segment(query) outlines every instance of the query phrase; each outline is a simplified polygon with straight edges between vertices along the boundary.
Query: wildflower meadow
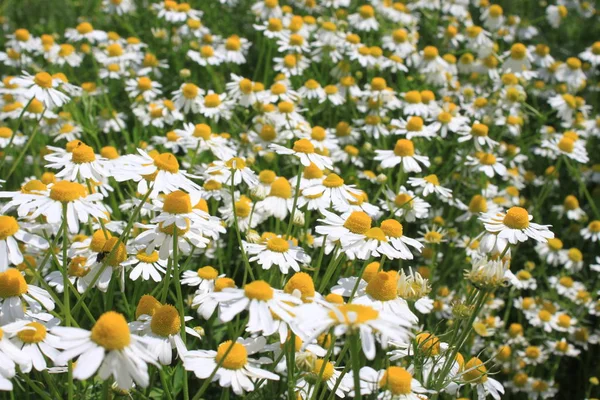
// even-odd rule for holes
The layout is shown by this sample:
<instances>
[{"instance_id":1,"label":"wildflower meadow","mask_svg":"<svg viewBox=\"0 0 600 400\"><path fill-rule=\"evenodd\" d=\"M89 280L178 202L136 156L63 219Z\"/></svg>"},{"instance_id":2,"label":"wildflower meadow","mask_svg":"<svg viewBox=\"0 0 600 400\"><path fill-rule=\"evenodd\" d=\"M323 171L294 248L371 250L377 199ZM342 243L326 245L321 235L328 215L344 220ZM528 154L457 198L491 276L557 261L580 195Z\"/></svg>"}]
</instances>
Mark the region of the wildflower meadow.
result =
<instances>
[{"instance_id":1,"label":"wildflower meadow","mask_svg":"<svg viewBox=\"0 0 600 400\"><path fill-rule=\"evenodd\" d=\"M600 394L600 16L591 0L5 0L0 5L0 399L295 400L596 399Z\"/></svg>"}]
</instances>

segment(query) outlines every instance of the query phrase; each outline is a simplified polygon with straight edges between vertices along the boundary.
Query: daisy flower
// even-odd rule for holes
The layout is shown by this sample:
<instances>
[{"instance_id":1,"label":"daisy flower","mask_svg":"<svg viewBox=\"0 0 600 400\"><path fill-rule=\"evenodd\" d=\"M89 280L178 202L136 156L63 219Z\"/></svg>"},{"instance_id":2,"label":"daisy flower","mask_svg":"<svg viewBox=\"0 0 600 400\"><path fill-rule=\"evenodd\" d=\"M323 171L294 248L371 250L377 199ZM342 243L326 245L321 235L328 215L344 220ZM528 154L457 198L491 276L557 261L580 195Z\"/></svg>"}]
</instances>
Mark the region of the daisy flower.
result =
<instances>
[{"instance_id":1,"label":"daisy flower","mask_svg":"<svg viewBox=\"0 0 600 400\"><path fill-rule=\"evenodd\" d=\"M212 379L214 381L218 380L221 387L231 388L236 395L240 396L247 392L254 392L256 381L265 379L279 381L279 376L271 372L261 369L259 365L271 363L270 359L263 357L257 360L248 356L262 351L266 344L266 338L260 337L246 339L238 338L236 342L226 341L218 346L217 351L211 350L196 350L187 352L184 358L184 368L192 372L200 379L207 379L216 371Z\"/></svg>"},{"instance_id":2,"label":"daisy flower","mask_svg":"<svg viewBox=\"0 0 600 400\"><path fill-rule=\"evenodd\" d=\"M374 160L381 161L381 168L392 168L399 164L402 164L402 168L404 172L421 172L422 170L418 163L422 164L426 167L430 167L429 158L425 156L415 155L414 143L410 140L406 139L399 139L396 143L394 150L376 150L376 154Z\"/></svg>"},{"instance_id":3,"label":"daisy flower","mask_svg":"<svg viewBox=\"0 0 600 400\"><path fill-rule=\"evenodd\" d=\"M593 242L600 241L600 220L592 220L588 225L588 226L580 230L580 233L582 237L586 240L592 241Z\"/></svg>"},{"instance_id":4,"label":"daisy flower","mask_svg":"<svg viewBox=\"0 0 600 400\"><path fill-rule=\"evenodd\" d=\"M488 136L489 131L489 127L487 125L476 122L472 126L470 130L465 130L457 132L459 136L457 141L460 142L473 141L477 149L480 149L484 146L492 148L498 145L498 142L495 141Z\"/></svg>"},{"instance_id":5,"label":"daisy flower","mask_svg":"<svg viewBox=\"0 0 600 400\"><path fill-rule=\"evenodd\" d=\"M59 79L54 78L48 72L39 72L34 76L31 75L24 71L21 77L13 79L23 90L22 94L27 100L34 98L42 103L46 108L53 109L61 106L69 102L70 97L58 90L63 82Z\"/></svg>"},{"instance_id":6,"label":"daisy flower","mask_svg":"<svg viewBox=\"0 0 600 400\"><path fill-rule=\"evenodd\" d=\"M60 170L55 177L65 179L69 181L75 181L79 180L86 181L90 179L94 181L101 181L109 176L107 160L106 158L96 155L93 148L80 141L79 140L73 148L72 144L66 152L57 152L46 155L44 159L50 163L46 167Z\"/></svg>"},{"instance_id":7,"label":"daisy flower","mask_svg":"<svg viewBox=\"0 0 600 400\"><path fill-rule=\"evenodd\" d=\"M586 213L580 207L578 199L573 195L569 195L565 197L562 205L558 205L552 206L552 210L558 213L560 218L566 216L569 220L578 221L585 219Z\"/></svg>"},{"instance_id":8,"label":"daisy flower","mask_svg":"<svg viewBox=\"0 0 600 400\"><path fill-rule=\"evenodd\" d=\"M218 292L213 292L211 297L217 301L219 305L219 318L222 322L226 323L245 310L249 310L249 317L246 328L246 331L250 333L257 333L261 332L268 337L275 332L277 327L274 320L275 317L279 319L287 322L291 321L293 315L295 314L296 306L302 303L301 299L273 288L266 282L261 280L257 280L245 285L243 289L227 287Z\"/></svg>"},{"instance_id":9,"label":"daisy flower","mask_svg":"<svg viewBox=\"0 0 600 400\"><path fill-rule=\"evenodd\" d=\"M507 173L507 169L502 162L503 160L502 158L498 157L491 153L479 153L475 157L467 156L465 165L473 166L475 171L484 173L487 177L492 178L496 175L500 177L504 177Z\"/></svg>"},{"instance_id":10,"label":"daisy flower","mask_svg":"<svg viewBox=\"0 0 600 400\"><path fill-rule=\"evenodd\" d=\"M107 37L106 32L99 30L94 29L93 25L88 22L82 22L75 28L70 28L66 29L65 34L65 38L70 41L75 42L86 41L95 44L106 41Z\"/></svg>"},{"instance_id":11,"label":"daisy flower","mask_svg":"<svg viewBox=\"0 0 600 400\"><path fill-rule=\"evenodd\" d=\"M200 114L209 119L213 119L217 123L221 118L228 119L232 116L233 100L227 99L227 93L218 94L210 91L204 96L204 101L200 104L199 109Z\"/></svg>"},{"instance_id":12,"label":"daisy flower","mask_svg":"<svg viewBox=\"0 0 600 400\"><path fill-rule=\"evenodd\" d=\"M292 327L305 343L310 343L323 333L333 328L336 337L355 334L360 335L360 340L363 352L368 360L374 359L376 354L376 348L375 341L377 335L380 339L382 347L386 348L389 340L400 343L409 341L411 323L407 321L398 319L395 315L381 312L370 306L358 304L334 304L325 302L313 303L300 305L294 310L295 318Z\"/></svg>"},{"instance_id":13,"label":"daisy flower","mask_svg":"<svg viewBox=\"0 0 600 400\"><path fill-rule=\"evenodd\" d=\"M333 164L330 157L315 153L315 147L311 141L307 139L301 139L294 142L293 148L291 149L275 144L271 144L269 147L277 153L284 155L293 155L298 158L303 166L307 167L311 165L311 162L321 169L333 169Z\"/></svg>"},{"instance_id":14,"label":"daisy flower","mask_svg":"<svg viewBox=\"0 0 600 400\"><path fill-rule=\"evenodd\" d=\"M544 242L548 239L554 238L554 234L548 229L550 225L541 225L531 222L533 218L524 208L518 207L512 207L507 212L483 213L479 219L483 222L486 231L497 235L498 238L507 240L511 244L516 244L519 242L523 242L530 238L540 242Z\"/></svg>"},{"instance_id":15,"label":"daisy flower","mask_svg":"<svg viewBox=\"0 0 600 400\"><path fill-rule=\"evenodd\" d=\"M255 212L257 211L265 216L273 216L280 220L284 220L292 209L293 203L293 195L292 197L293 190L291 185L287 179L283 177L278 177L272 182L268 196L256 203Z\"/></svg>"},{"instance_id":16,"label":"daisy flower","mask_svg":"<svg viewBox=\"0 0 600 400\"><path fill-rule=\"evenodd\" d=\"M107 220L105 207L101 202L103 195L99 193L88 194L88 189L81 184L62 180L55 183L49 186L49 190L45 191L43 196L29 196L18 201L14 204L18 207L18 212L20 216L28 216L29 219L34 219L41 215L47 218L48 223L55 224L61 223L63 219L63 207L66 207L66 222L70 232L74 234L79 232L80 223L87 223L91 217Z\"/></svg>"},{"instance_id":17,"label":"daisy flower","mask_svg":"<svg viewBox=\"0 0 600 400\"><path fill-rule=\"evenodd\" d=\"M176 229L177 235L177 247L185 254L190 254L193 248L204 248L210 243L210 239L204 236L202 229L188 220L185 228L179 228L174 224L165 227L162 222L157 224L146 224L136 223L135 227L144 229L144 232L140 233L134 240L135 245L144 246L147 255L152 255L154 251L157 247L160 260L167 260L170 256L173 249L173 238Z\"/></svg>"},{"instance_id":18,"label":"daisy flower","mask_svg":"<svg viewBox=\"0 0 600 400\"><path fill-rule=\"evenodd\" d=\"M485 365L478 357L473 357L463 366L462 380L467 384L468 384L476 390L480 399L490 395L496 400L500 400L503 393L504 395L504 388L501 383L489 376Z\"/></svg>"},{"instance_id":19,"label":"daisy flower","mask_svg":"<svg viewBox=\"0 0 600 400\"><path fill-rule=\"evenodd\" d=\"M188 50L187 55L191 60L204 67L220 65L223 61L222 55L218 51L217 53L211 45L205 45L200 48L200 51Z\"/></svg>"},{"instance_id":20,"label":"daisy flower","mask_svg":"<svg viewBox=\"0 0 600 400\"><path fill-rule=\"evenodd\" d=\"M441 186L438 179L437 175L432 174L422 178L409 177L408 182L412 187L421 188L421 193L423 196L427 196L432 193L435 193L443 198L450 199L452 196L452 190L446 188Z\"/></svg>"},{"instance_id":21,"label":"daisy flower","mask_svg":"<svg viewBox=\"0 0 600 400\"><path fill-rule=\"evenodd\" d=\"M29 356L28 364L20 366L23 373L29 373L33 367L36 371L44 371L48 368L45 356L54 363L60 353L58 347L60 343L59 338L51 332L52 328L59 322L56 318L47 323L35 322L26 323L11 339L12 343L25 354Z\"/></svg>"},{"instance_id":22,"label":"daisy flower","mask_svg":"<svg viewBox=\"0 0 600 400\"><path fill-rule=\"evenodd\" d=\"M323 198L323 202L327 204L327 206L331 205L336 211L343 212L347 212L356 201L363 194L353 185L346 185L341 177L335 173L331 173L324 178L321 182L312 186L303 189L302 194L305 197L315 196L320 194Z\"/></svg>"},{"instance_id":23,"label":"daisy flower","mask_svg":"<svg viewBox=\"0 0 600 400\"><path fill-rule=\"evenodd\" d=\"M408 140L412 140L414 138L421 138L430 139L436 137L436 133L433 125L425 125L423 119L418 116L410 116L407 120L401 119L400 120L394 119L391 122L392 127L394 134L404 135Z\"/></svg>"},{"instance_id":24,"label":"daisy flower","mask_svg":"<svg viewBox=\"0 0 600 400\"><path fill-rule=\"evenodd\" d=\"M277 235L276 237L268 238L265 243L250 243L243 241L244 248L250 257L249 262L257 261L260 266L265 270L269 270L273 264L280 267L279 268L283 274L287 274L290 268L297 272L300 270L300 264L304 265L310 263L311 259L300 246L295 246L291 240L287 240Z\"/></svg>"},{"instance_id":25,"label":"daisy flower","mask_svg":"<svg viewBox=\"0 0 600 400\"><path fill-rule=\"evenodd\" d=\"M202 188L188 178L195 177L184 170L180 170L180 166L176 157L170 153L155 153L151 156L143 150L138 148L138 154L134 154L123 156L116 160L112 172L114 178L119 182L130 180L138 182L137 192L142 193L147 193L149 186L152 185L152 192L150 197L154 198L160 193L169 193L176 190L184 190L189 192L198 191Z\"/></svg>"},{"instance_id":26,"label":"daisy flower","mask_svg":"<svg viewBox=\"0 0 600 400\"><path fill-rule=\"evenodd\" d=\"M45 290L33 285L28 284L19 270L15 268L10 268L0 273L0 325L2 325L24 319L25 314L34 314L42 311L42 307L49 311L53 311L55 305L49 293ZM30 310L25 310L27 305Z\"/></svg>"},{"instance_id":27,"label":"daisy flower","mask_svg":"<svg viewBox=\"0 0 600 400\"><path fill-rule=\"evenodd\" d=\"M363 5L358 8L358 13L352 14L348 16L348 21L352 27L359 31L375 31L379 29L379 24L375 16L375 11L371 5Z\"/></svg>"},{"instance_id":28,"label":"daisy flower","mask_svg":"<svg viewBox=\"0 0 600 400\"><path fill-rule=\"evenodd\" d=\"M206 293L214 291L216 280L219 278L224 277L224 275L219 275L218 271L211 266L205 266L200 268L196 271L183 271L181 279L181 284L190 286L197 287L197 293Z\"/></svg>"},{"instance_id":29,"label":"daisy flower","mask_svg":"<svg viewBox=\"0 0 600 400\"><path fill-rule=\"evenodd\" d=\"M152 339L147 345L147 349L150 354L156 355L159 363L163 365L170 365L172 361L172 349L176 349L179 357L183 358L188 351L181 336L181 329L184 328L187 334L200 338L199 334L193 329L186 326L182 322L178 310L174 306L167 304L163 305L150 295L146 295L141 298L136 311L136 321L129 324L130 331L143 337ZM185 321L191 320L191 317L184 317Z\"/></svg>"},{"instance_id":30,"label":"daisy flower","mask_svg":"<svg viewBox=\"0 0 600 400\"><path fill-rule=\"evenodd\" d=\"M10 264L17 266L23 262L24 258L18 242L20 242L40 250L48 249L49 245L46 240L39 236L28 232L22 228L13 216L0 215L0 272L6 271Z\"/></svg>"},{"instance_id":31,"label":"daisy flower","mask_svg":"<svg viewBox=\"0 0 600 400\"><path fill-rule=\"evenodd\" d=\"M182 83L178 90L172 92L173 97L172 101L177 109L186 113L192 112L193 113L199 113L205 91L192 83Z\"/></svg>"},{"instance_id":32,"label":"daisy flower","mask_svg":"<svg viewBox=\"0 0 600 400\"><path fill-rule=\"evenodd\" d=\"M112 376L119 388L127 390L136 384L142 387L147 387L149 383L148 364L156 365L156 355L151 353L146 346L151 343L151 339L147 339L130 333L127 323L123 315L113 311L109 311L100 316L90 331L78 328L66 327L54 327L51 332L58 337L60 342L57 347L65 349L56 359L56 365L65 365L68 361L78 357L73 369L73 378L80 380L87 380L98 371L99 378L105 380Z\"/></svg>"},{"instance_id":33,"label":"daisy flower","mask_svg":"<svg viewBox=\"0 0 600 400\"><path fill-rule=\"evenodd\" d=\"M404 368L397 366L391 366L386 369L377 371L370 367L366 366L361 368L359 373L360 379L360 391L361 395L365 395L378 394L378 398L384 400L421 400L429 391L423 387L419 381L413 377L411 373ZM355 393L358 389L354 388Z\"/></svg>"},{"instance_id":34,"label":"daisy flower","mask_svg":"<svg viewBox=\"0 0 600 400\"><path fill-rule=\"evenodd\" d=\"M335 368L333 362L325 362L325 359L318 358L309 362L309 366L310 370L296 382L295 391L301 400L307 400L312 398L315 388L316 380L320 378L321 382L325 384L330 391L335 390L335 395L343 399L351 389L351 382L350 375L347 374L342 377L342 372ZM310 353L309 357L315 357L314 353Z\"/></svg>"}]
</instances>

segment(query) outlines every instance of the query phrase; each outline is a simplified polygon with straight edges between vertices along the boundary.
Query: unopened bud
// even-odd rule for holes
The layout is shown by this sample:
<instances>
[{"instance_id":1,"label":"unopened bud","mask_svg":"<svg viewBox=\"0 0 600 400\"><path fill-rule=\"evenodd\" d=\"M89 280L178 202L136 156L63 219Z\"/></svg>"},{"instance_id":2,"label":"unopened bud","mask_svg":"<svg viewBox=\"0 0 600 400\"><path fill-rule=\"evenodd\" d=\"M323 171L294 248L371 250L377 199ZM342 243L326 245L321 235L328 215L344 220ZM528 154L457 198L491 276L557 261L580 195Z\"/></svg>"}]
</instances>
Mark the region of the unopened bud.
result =
<instances>
[{"instance_id":1,"label":"unopened bud","mask_svg":"<svg viewBox=\"0 0 600 400\"><path fill-rule=\"evenodd\" d=\"M304 226L305 222L305 217L304 213L300 211L296 211L294 215L293 222L294 225L299 226Z\"/></svg>"},{"instance_id":2,"label":"unopened bud","mask_svg":"<svg viewBox=\"0 0 600 400\"><path fill-rule=\"evenodd\" d=\"M256 185L250 189L250 195L253 200L258 201L262 200L267 197L267 189L262 185Z\"/></svg>"},{"instance_id":3,"label":"unopened bud","mask_svg":"<svg viewBox=\"0 0 600 400\"><path fill-rule=\"evenodd\" d=\"M250 229L246 234L246 240L250 243L254 243L254 244L262 242L261 241L261 237L256 230Z\"/></svg>"},{"instance_id":4,"label":"unopened bud","mask_svg":"<svg viewBox=\"0 0 600 400\"><path fill-rule=\"evenodd\" d=\"M181 69L179 72L179 76L184 79L190 77L191 75L191 71L188 69Z\"/></svg>"},{"instance_id":5,"label":"unopened bud","mask_svg":"<svg viewBox=\"0 0 600 400\"><path fill-rule=\"evenodd\" d=\"M386 182L387 182L388 177L384 174L378 174L376 178L377 182L382 184Z\"/></svg>"}]
</instances>

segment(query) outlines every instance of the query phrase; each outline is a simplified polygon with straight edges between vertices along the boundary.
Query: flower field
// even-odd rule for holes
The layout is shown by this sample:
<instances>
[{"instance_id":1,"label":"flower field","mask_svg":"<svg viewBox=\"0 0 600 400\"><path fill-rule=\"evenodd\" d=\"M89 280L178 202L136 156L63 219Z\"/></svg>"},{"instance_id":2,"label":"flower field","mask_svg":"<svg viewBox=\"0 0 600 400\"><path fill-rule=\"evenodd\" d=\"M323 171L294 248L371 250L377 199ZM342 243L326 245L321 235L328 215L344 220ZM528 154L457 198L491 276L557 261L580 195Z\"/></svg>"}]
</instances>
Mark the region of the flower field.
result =
<instances>
[{"instance_id":1,"label":"flower field","mask_svg":"<svg viewBox=\"0 0 600 400\"><path fill-rule=\"evenodd\" d=\"M4 0L0 8L0 399L285 399L292 400L593 399L600 396L600 19L594 3L581 0L188 0Z\"/></svg>"}]
</instances>

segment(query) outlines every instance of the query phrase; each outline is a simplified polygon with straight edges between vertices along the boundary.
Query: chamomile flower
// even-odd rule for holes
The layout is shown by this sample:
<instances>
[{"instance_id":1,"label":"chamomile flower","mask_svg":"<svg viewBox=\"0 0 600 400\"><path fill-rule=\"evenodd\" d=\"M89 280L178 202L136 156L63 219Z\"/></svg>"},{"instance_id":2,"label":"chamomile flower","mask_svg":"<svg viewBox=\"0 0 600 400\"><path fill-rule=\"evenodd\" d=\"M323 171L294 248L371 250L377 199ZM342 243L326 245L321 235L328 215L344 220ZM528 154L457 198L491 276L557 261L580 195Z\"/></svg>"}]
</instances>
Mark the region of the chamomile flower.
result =
<instances>
[{"instance_id":1,"label":"chamomile flower","mask_svg":"<svg viewBox=\"0 0 600 400\"><path fill-rule=\"evenodd\" d=\"M486 231L492 233L497 234L498 238L505 239L511 244L516 244L519 242L523 242L530 238L540 242L544 242L554 237L554 234L548 229L550 225L541 225L531 222L533 218L524 208L518 207L512 207L507 212L483 213L480 219L484 224Z\"/></svg>"},{"instance_id":2,"label":"chamomile flower","mask_svg":"<svg viewBox=\"0 0 600 400\"><path fill-rule=\"evenodd\" d=\"M6 271L11 264L16 266L22 263L24 259L18 242L20 242L38 249L43 250L47 249L49 246L48 242L40 236L30 233L22 228L19 223L14 217L5 215L0 215L0 272Z\"/></svg>"},{"instance_id":3,"label":"chamomile flower","mask_svg":"<svg viewBox=\"0 0 600 400\"><path fill-rule=\"evenodd\" d=\"M70 98L59 90L62 82L60 79L55 78L46 72L39 72L34 76L31 75L24 71L21 77L14 79L19 86L23 89L23 95L27 100L34 98L42 103L45 108L53 109L61 106L69 102Z\"/></svg>"},{"instance_id":4,"label":"chamomile flower","mask_svg":"<svg viewBox=\"0 0 600 400\"><path fill-rule=\"evenodd\" d=\"M319 169L332 169L333 165L330 157L318 154L315 151L315 147L311 141L307 139L301 139L294 142L293 148L291 149L275 144L271 144L269 147L279 154L286 155L293 155L298 158L303 166L307 167L311 165L311 163L316 165Z\"/></svg>"},{"instance_id":5,"label":"chamomile flower","mask_svg":"<svg viewBox=\"0 0 600 400\"><path fill-rule=\"evenodd\" d=\"M243 243L245 250L250 257L249 262L256 261L264 270L268 270L274 265L278 266L280 270L283 274L287 274L290 268L297 272L300 270L300 264L309 264L311 259L302 248L293 244L292 241L276 236L277 237L266 238L265 243Z\"/></svg>"},{"instance_id":6,"label":"chamomile flower","mask_svg":"<svg viewBox=\"0 0 600 400\"><path fill-rule=\"evenodd\" d=\"M382 347L386 348L390 340L401 343L409 340L410 334L408 330L411 325L408 321L399 319L393 314L388 314L368 305L354 304L335 304L323 302L300 305L294 311L296 317L293 328L305 343L310 343L320 335L332 328L337 337L345 335L359 335L362 349L367 359L371 360L375 358L376 352L376 337L379 337Z\"/></svg>"},{"instance_id":7,"label":"chamomile flower","mask_svg":"<svg viewBox=\"0 0 600 400\"><path fill-rule=\"evenodd\" d=\"M65 34L66 39L70 41L75 42L86 41L95 44L103 42L107 40L107 35L104 31L95 29L91 23L87 22L82 22L75 28L70 28L66 29Z\"/></svg>"},{"instance_id":8,"label":"chamomile flower","mask_svg":"<svg viewBox=\"0 0 600 400\"><path fill-rule=\"evenodd\" d=\"M156 365L156 356L148 351L146 347L150 340L130 333L127 323L123 315L113 311L109 311L100 316L90 331L78 328L66 327L54 327L51 332L58 337L60 342L57 347L65 349L56 359L57 365L64 365L70 360L77 358L73 371L73 377L81 381L89 378L97 372L100 378L104 380L113 375L118 387L125 389L130 389L134 383L145 388L149 383L148 364Z\"/></svg>"},{"instance_id":9,"label":"chamomile flower","mask_svg":"<svg viewBox=\"0 0 600 400\"><path fill-rule=\"evenodd\" d=\"M259 360L247 357L261 351L266 345L266 338L260 337L245 339L239 338L236 342L228 341L223 342L218 346L217 351L211 350L199 350L189 351L184 358L184 368L192 372L200 379L207 379L216 371L212 379L219 382L219 386L227 388L231 387L235 394L239 396L245 393L254 391L257 381L265 379L279 381L279 375L259 368L261 364L271 363L270 359L262 356Z\"/></svg>"},{"instance_id":10,"label":"chamomile flower","mask_svg":"<svg viewBox=\"0 0 600 400\"><path fill-rule=\"evenodd\" d=\"M392 366L378 371L370 367L366 366L360 369L360 388L354 388L355 392L359 390L362 395L378 394L378 398L386 400L418 400L423 398L429 391L423 387L419 381L413 377L411 373L404 368L397 366Z\"/></svg>"},{"instance_id":11,"label":"chamomile flower","mask_svg":"<svg viewBox=\"0 0 600 400\"><path fill-rule=\"evenodd\" d=\"M289 323L294 315L298 304L302 303L301 299L273 288L267 282L260 280L256 280L245 285L243 289L228 287L224 288L220 291L211 293L211 297L219 303L219 319L225 323L230 321L237 315L245 310L249 310L249 318L246 327L246 331L252 333L262 333L267 336L272 335L276 330L275 318L285 321Z\"/></svg>"},{"instance_id":12,"label":"chamomile flower","mask_svg":"<svg viewBox=\"0 0 600 400\"><path fill-rule=\"evenodd\" d=\"M414 144L411 140L405 139L399 139L396 143L394 150L376 150L377 154L374 159L381 162L381 168L392 168L399 164L402 164L402 168L404 172L421 172L422 170L419 164L420 163L427 167L430 165L428 157L415 154Z\"/></svg>"},{"instance_id":13,"label":"chamomile flower","mask_svg":"<svg viewBox=\"0 0 600 400\"><path fill-rule=\"evenodd\" d=\"M437 175L432 174L422 178L409 177L408 183L413 187L421 189L421 194L424 196L434 193L444 198L448 199L452 197L452 190L441 186L438 179Z\"/></svg>"},{"instance_id":14,"label":"chamomile flower","mask_svg":"<svg viewBox=\"0 0 600 400\"><path fill-rule=\"evenodd\" d=\"M581 229L580 233L582 237L586 240L592 241L593 242L600 241L600 220L594 220L589 223L587 227Z\"/></svg>"},{"instance_id":15,"label":"chamomile flower","mask_svg":"<svg viewBox=\"0 0 600 400\"><path fill-rule=\"evenodd\" d=\"M42 312L43 309L50 311L54 310L55 304L49 293L45 290L33 285L27 283L19 270L15 268L9 268L0 273L0 308L0 325L2 325L24 319L25 314L34 314Z\"/></svg>"}]
</instances>

